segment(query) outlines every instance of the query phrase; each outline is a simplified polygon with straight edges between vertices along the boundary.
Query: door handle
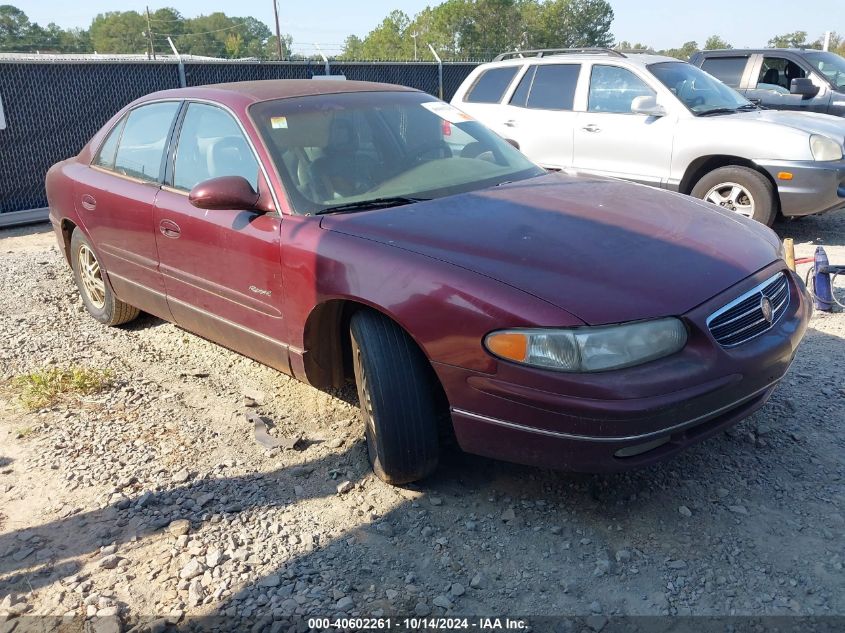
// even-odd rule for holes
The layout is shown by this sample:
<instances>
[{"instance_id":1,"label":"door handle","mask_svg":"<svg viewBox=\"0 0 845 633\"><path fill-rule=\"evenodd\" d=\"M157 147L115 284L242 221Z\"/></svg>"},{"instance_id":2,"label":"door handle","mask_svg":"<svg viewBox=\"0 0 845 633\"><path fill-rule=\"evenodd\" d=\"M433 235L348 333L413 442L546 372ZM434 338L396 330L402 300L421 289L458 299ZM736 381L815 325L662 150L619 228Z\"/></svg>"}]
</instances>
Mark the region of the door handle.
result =
<instances>
[{"instance_id":1,"label":"door handle","mask_svg":"<svg viewBox=\"0 0 845 633\"><path fill-rule=\"evenodd\" d=\"M173 220L165 219L161 221L159 227L161 232L164 236L172 239L176 239L180 237L181 231L180 227Z\"/></svg>"},{"instance_id":2,"label":"door handle","mask_svg":"<svg viewBox=\"0 0 845 633\"><path fill-rule=\"evenodd\" d=\"M517 125L517 121L513 120L508 120L504 122L504 125L508 127L516 127Z\"/></svg>"},{"instance_id":3,"label":"door handle","mask_svg":"<svg viewBox=\"0 0 845 633\"><path fill-rule=\"evenodd\" d=\"M585 131L593 133L602 131L601 130L601 128L594 124L589 124L581 128Z\"/></svg>"},{"instance_id":4,"label":"door handle","mask_svg":"<svg viewBox=\"0 0 845 633\"><path fill-rule=\"evenodd\" d=\"M81 197L81 203L83 207L87 210L91 211L95 210L96 206L96 199L90 194L85 193Z\"/></svg>"}]
</instances>

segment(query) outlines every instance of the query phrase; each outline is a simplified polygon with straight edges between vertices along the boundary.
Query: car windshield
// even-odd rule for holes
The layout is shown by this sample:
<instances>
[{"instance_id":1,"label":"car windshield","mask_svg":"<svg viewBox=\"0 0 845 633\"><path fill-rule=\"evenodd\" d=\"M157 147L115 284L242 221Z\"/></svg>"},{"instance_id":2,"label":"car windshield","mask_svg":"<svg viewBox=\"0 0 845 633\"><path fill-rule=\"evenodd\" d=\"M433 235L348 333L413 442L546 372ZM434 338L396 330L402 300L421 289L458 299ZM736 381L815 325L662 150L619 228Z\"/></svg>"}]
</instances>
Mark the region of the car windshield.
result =
<instances>
[{"instance_id":1,"label":"car windshield","mask_svg":"<svg viewBox=\"0 0 845 633\"><path fill-rule=\"evenodd\" d=\"M426 94L415 92L384 91L328 94L260 102L250 107L250 114L266 144L295 211L304 214L367 209L370 202L374 208L446 196L545 174L511 145L459 110Z\"/></svg>"},{"instance_id":2,"label":"car windshield","mask_svg":"<svg viewBox=\"0 0 845 633\"><path fill-rule=\"evenodd\" d=\"M823 75L839 90L845 90L845 58L833 53L820 51L818 52L805 52L805 58Z\"/></svg>"},{"instance_id":3,"label":"car windshield","mask_svg":"<svg viewBox=\"0 0 845 633\"><path fill-rule=\"evenodd\" d=\"M648 66L653 75L677 97L690 111L697 115L726 113L755 108L753 104L737 92L709 74L690 64L681 61L656 63Z\"/></svg>"}]
</instances>

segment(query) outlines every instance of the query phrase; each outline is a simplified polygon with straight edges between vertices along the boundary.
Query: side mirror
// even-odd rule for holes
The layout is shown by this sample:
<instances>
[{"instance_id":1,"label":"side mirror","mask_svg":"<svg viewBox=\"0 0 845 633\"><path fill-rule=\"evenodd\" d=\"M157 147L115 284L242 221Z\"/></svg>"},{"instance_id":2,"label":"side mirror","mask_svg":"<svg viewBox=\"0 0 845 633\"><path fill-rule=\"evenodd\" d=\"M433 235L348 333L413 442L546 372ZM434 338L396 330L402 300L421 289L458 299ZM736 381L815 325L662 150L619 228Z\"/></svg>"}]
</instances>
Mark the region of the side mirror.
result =
<instances>
[{"instance_id":1,"label":"side mirror","mask_svg":"<svg viewBox=\"0 0 845 633\"><path fill-rule=\"evenodd\" d=\"M197 208L211 210L257 210L259 195L245 178L241 176L223 176L203 181L194 186L189 195L189 202Z\"/></svg>"},{"instance_id":2,"label":"side mirror","mask_svg":"<svg viewBox=\"0 0 845 633\"><path fill-rule=\"evenodd\" d=\"M790 87L790 94L800 95L804 98L811 98L817 95L819 91L819 87L814 84L810 78L804 77L806 78L795 78L791 80Z\"/></svg>"},{"instance_id":3,"label":"side mirror","mask_svg":"<svg viewBox=\"0 0 845 633\"><path fill-rule=\"evenodd\" d=\"M662 105L658 104L655 96L648 95L644 95L633 98L631 105L631 113L657 117L661 117L667 114L666 110Z\"/></svg>"}]
</instances>

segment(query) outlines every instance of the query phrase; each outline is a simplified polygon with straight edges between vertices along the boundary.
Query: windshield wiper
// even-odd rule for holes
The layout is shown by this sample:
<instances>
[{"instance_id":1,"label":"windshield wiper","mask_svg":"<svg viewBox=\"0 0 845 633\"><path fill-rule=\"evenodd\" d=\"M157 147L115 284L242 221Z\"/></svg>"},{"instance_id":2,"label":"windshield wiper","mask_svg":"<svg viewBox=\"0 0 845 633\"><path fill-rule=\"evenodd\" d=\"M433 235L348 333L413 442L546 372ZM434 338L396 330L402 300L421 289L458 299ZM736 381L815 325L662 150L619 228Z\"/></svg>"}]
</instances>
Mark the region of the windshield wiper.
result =
<instances>
[{"instance_id":1,"label":"windshield wiper","mask_svg":"<svg viewBox=\"0 0 845 633\"><path fill-rule=\"evenodd\" d=\"M707 116L717 114L726 114L735 113L739 110L735 108L725 108L721 107L719 108L715 108L697 113L696 117L697 116Z\"/></svg>"},{"instance_id":2,"label":"windshield wiper","mask_svg":"<svg viewBox=\"0 0 845 633\"><path fill-rule=\"evenodd\" d=\"M319 215L340 212L351 212L405 205L430 200L430 198L423 198L403 196L396 196L394 197L385 197L343 204L330 206L315 212L314 215Z\"/></svg>"},{"instance_id":3,"label":"windshield wiper","mask_svg":"<svg viewBox=\"0 0 845 633\"><path fill-rule=\"evenodd\" d=\"M752 103L748 103L750 104L745 104L736 108L737 111L749 111L759 109L759 105Z\"/></svg>"}]
</instances>

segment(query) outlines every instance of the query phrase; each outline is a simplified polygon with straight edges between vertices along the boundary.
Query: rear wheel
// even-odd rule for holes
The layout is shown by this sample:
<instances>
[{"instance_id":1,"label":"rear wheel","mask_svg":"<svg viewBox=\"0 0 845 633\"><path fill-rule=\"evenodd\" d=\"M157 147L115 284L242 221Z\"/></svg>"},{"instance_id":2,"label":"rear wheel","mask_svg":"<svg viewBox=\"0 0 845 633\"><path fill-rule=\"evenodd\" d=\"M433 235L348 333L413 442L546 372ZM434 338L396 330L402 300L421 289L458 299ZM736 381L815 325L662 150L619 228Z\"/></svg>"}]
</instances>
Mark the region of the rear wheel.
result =
<instances>
[{"instance_id":1,"label":"rear wheel","mask_svg":"<svg viewBox=\"0 0 845 633\"><path fill-rule=\"evenodd\" d=\"M352 316L350 327L353 363L370 461L376 475L387 483L398 485L412 482L428 476L436 469L438 461L437 389L436 378L426 358L406 332L390 319L374 311L362 310Z\"/></svg>"},{"instance_id":2,"label":"rear wheel","mask_svg":"<svg viewBox=\"0 0 845 633\"><path fill-rule=\"evenodd\" d=\"M107 280L106 274L100 264L97 254L87 238L79 229L75 229L71 238L71 262L75 280L83 302L90 315L100 322L110 326L119 325L135 319L139 313L138 309L123 302L115 296Z\"/></svg>"},{"instance_id":3,"label":"rear wheel","mask_svg":"<svg viewBox=\"0 0 845 633\"><path fill-rule=\"evenodd\" d=\"M778 213L773 186L767 178L755 170L740 166L728 166L713 170L701 178L692 189L691 195L767 225L771 227Z\"/></svg>"}]
</instances>

